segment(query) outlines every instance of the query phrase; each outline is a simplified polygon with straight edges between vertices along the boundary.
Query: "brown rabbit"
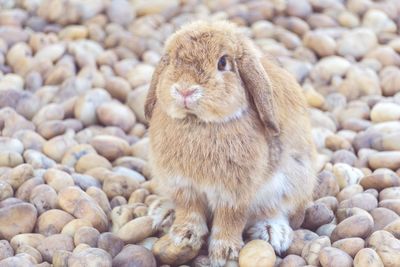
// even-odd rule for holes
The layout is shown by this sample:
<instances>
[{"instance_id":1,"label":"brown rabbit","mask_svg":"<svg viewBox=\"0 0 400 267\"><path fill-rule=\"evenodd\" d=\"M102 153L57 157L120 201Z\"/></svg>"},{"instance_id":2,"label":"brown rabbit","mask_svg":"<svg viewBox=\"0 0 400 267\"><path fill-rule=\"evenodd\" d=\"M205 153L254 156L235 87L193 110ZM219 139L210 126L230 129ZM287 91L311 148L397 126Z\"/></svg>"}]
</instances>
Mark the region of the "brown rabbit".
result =
<instances>
[{"instance_id":1,"label":"brown rabbit","mask_svg":"<svg viewBox=\"0 0 400 267\"><path fill-rule=\"evenodd\" d=\"M262 57L250 40L240 33L234 25L228 22L196 22L186 25L167 40L164 54L153 75L145 107L145 113L149 121L150 157L154 176L162 192L171 198L176 206L176 218L169 232L171 239L177 244L185 243L198 250L209 232L207 222L211 225L208 248L212 266L223 266L228 259L237 259L239 251L243 244L242 235L245 229L252 239L263 239L270 242L277 253L282 253L288 248L292 240L292 227L298 227L301 222L305 207L312 198L313 188L316 180L313 165L315 151L312 141L306 104L300 87L293 77L266 57Z\"/></svg>"}]
</instances>

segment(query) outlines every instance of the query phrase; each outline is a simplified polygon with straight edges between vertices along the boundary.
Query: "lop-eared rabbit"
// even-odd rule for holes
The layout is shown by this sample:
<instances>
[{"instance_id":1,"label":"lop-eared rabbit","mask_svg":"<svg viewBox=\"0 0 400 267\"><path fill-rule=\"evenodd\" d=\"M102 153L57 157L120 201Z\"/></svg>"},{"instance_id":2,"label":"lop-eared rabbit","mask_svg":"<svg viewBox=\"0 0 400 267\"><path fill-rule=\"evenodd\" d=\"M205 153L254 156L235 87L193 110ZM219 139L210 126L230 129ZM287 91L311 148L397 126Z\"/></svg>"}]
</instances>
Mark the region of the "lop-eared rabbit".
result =
<instances>
[{"instance_id":1,"label":"lop-eared rabbit","mask_svg":"<svg viewBox=\"0 0 400 267\"><path fill-rule=\"evenodd\" d=\"M192 22L181 28L167 40L164 53L153 75L145 105L145 114L149 122L150 158L154 178L159 186L159 191L173 200L176 209L175 220L168 234L175 244L185 244L199 250L209 234L208 250L212 266L223 266L228 259L237 259L239 251L243 245L243 233L253 239L261 239L269 241L278 254L286 251L292 241L293 229L301 224L306 205L311 201L316 178L313 165L315 150L312 140L306 103L301 88L294 78L267 56L263 56L251 41L241 33L235 25L225 21L211 22Z\"/></svg>"}]
</instances>

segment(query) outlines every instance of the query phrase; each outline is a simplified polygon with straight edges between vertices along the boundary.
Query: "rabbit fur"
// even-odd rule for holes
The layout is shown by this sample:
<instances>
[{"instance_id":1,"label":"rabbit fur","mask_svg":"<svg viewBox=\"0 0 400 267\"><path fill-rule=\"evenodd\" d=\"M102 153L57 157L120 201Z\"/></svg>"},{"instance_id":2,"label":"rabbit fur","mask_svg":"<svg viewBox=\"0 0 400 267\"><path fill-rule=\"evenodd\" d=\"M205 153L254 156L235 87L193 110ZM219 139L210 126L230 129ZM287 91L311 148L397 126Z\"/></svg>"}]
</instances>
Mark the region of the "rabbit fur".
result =
<instances>
[{"instance_id":1,"label":"rabbit fur","mask_svg":"<svg viewBox=\"0 0 400 267\"><path fill-rule=\"evenodd\" d=\"M227 260L237 260L240 249L243 245L243 233L251 239L263 239L269 242L278 254L286 251L292 240L293 228L299 227L303 219L305 207L311 201L316 179L314 168L315 149L312 140L307 107L301 88L294 78L267 56L263 56L250 39L243 35L234 24L224 21L211 22L199 21L184 26L167 40L164 53L153 75L145 105L145 114L149 122L150 158L154 179L159 186L157 190L172 199L175 205L175 220L168 234L176 245L185 244L199 250L208 234L208 250L212 266L224 266ZM191 94L185 98L181 93L189 87Z\"/></svg>"}]
</instances>

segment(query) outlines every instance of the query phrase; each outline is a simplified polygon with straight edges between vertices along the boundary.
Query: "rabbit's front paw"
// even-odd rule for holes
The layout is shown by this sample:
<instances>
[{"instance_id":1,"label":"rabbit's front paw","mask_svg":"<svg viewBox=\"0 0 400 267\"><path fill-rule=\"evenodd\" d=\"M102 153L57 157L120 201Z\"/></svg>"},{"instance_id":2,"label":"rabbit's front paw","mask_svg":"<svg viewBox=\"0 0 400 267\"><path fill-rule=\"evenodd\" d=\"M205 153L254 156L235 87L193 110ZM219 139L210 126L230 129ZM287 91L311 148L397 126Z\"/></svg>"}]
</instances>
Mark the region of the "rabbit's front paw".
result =
<instances>
[{"instance_id":1,"label":"rabbit's front paw","mask_svg":"<svg viewBox=\"0 0 400 267\"><path fill-rule=\"evenodd\" d=\"M228 260L232 260L237 261L240 249L242 248L243 244L242 240L232 241L234 240L219 240L211 239L209 245L209 256L211 263L211 267L221 267L225 266L225 265Z\"/></svg>"},{"instance_id":2,"label":"rabbit's front paw","mask_svg":"<svg viewBox=\"0 0 400 267\"><path fill-rule=\"evenodd\" d=\"M293 231L286 219L277 218L275 219L270 219L257 222L255 225L248 230L248 234L250 235L251 239L262 239L270 243L274 249L276 253L280 255L288 249L293 239Z\"/></svg>"},{"instance_id":3,"label":"rabbit's front paw","mask_svg":"<svg viewBox=\"0 0 400 267\"><path fill-rule=\"evenodd\" d=\"M162 228L169 228L172 224L174 220L175 216L175 208L173 203L170 199L164 198L160 198L151 203L150 207L149 205L149 210L148 214L153 220L153 229L159 230Z\"/></svg>"},{"instance_id":4,"label":"rabbit's front paw","mask_svg":"<svg viewBox=\"0 0 400 267\"><path fill-rule=\"evenodd\" d=\"M181 223L173 224L170 230L169 234L171 239L176 246L182 245L186 245L191 247L196 250L200 249L203 243L203 239L208 232L207 225L200 223L187 222Z\"/></svg>"}]
</instances>

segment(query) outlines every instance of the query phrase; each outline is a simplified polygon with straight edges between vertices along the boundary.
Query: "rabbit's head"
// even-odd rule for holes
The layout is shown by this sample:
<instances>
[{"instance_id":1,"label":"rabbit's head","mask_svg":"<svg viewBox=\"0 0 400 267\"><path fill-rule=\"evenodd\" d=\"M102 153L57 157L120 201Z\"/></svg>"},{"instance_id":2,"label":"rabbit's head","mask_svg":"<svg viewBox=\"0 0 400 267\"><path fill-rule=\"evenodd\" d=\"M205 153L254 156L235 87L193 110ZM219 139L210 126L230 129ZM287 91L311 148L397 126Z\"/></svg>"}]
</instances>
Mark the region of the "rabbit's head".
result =
<instances>
[{"instance_id":1,"label":"rabbit's head","mask_svg":"<svg viewBox=\"0 0 400 267\"><path fill-rule=\"evenodd\" d=\"M206 22L202 21L188 24L171 36L166 42L164 54L153 75L145 107L146 118L150 119L155 105L160 105L161 110L171 117L177 119L184 119L189 116L208 123L219 123L239 118L252 106L257 111L262 122L275 134L279 134L279 127L276 120L272 88L269 78L260 61L260 56L250 40L240 33L237 28L231 23L223 21L213 22Z\"/></svg>"}]
</instances>

